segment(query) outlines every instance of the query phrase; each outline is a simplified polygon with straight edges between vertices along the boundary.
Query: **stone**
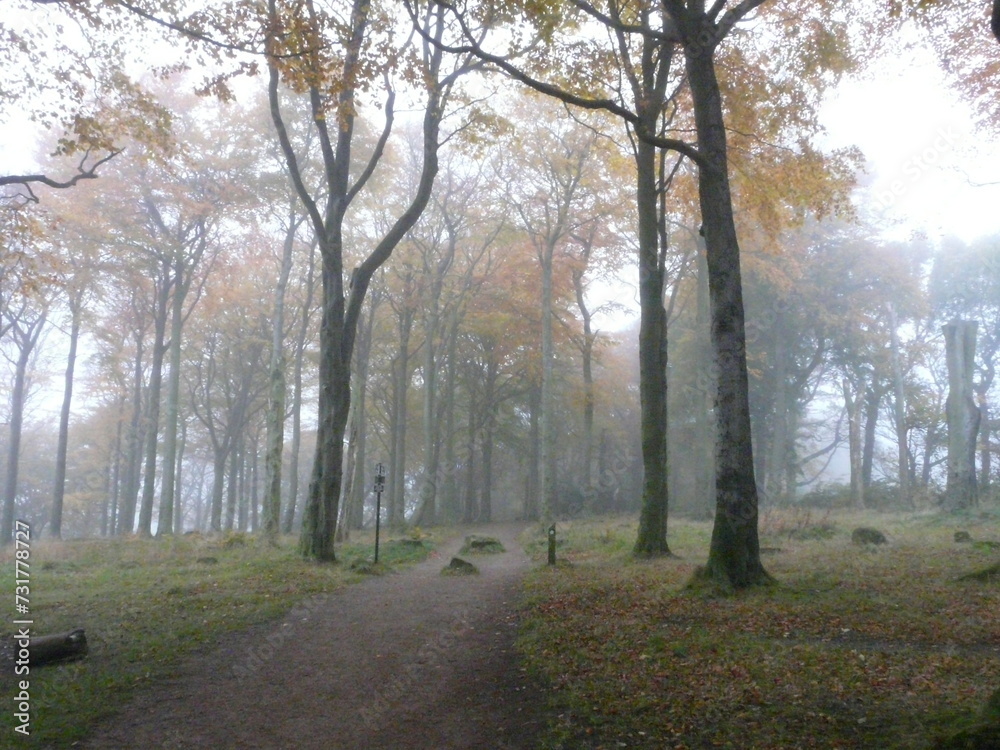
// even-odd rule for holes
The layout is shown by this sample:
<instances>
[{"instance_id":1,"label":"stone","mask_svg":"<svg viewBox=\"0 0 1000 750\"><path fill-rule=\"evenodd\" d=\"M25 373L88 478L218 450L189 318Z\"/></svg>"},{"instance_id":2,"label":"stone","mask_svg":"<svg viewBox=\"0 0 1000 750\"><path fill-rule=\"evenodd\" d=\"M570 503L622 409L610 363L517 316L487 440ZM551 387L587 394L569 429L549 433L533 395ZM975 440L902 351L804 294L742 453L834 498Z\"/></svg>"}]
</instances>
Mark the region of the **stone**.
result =
<instances>
[{"instance_id":1,"label":"stone","mask_svg":"<svg viewBox=\"0 0 1000 750\"><path fill-rule=\"evenodd\" d=\"M458 557L453 557L448 565L442 571L442 575L474 575L479 574L478 568L473 564Z\"/></svg>"},{"instance_id":2,"label":"stone","mask_svg":"<svg viewBox=\"0 0 1000 750\"><path fill-rule=\"evenodd\" d=\"M857 527L852 533L852 542L861 545L881 545L887 543L887 539L881 531L868 527Z\"/></svg>"}]
</instances>

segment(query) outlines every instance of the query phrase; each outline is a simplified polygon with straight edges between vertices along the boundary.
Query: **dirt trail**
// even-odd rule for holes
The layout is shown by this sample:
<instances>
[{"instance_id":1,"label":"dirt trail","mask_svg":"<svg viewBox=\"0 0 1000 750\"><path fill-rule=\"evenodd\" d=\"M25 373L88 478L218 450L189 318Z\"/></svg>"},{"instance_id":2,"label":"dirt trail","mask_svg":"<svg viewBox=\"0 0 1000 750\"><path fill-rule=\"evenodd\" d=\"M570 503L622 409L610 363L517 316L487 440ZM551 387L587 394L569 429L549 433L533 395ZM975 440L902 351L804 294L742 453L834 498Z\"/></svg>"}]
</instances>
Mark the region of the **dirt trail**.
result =
<instances>
[{"instance_id":1,"label":"dirt trail","mask_svg":"<svg viewBox=\"0 0 1000 750\"><path fill-rule=\"evenodd\" d=\"M81 746L88 748L258 748L270 750L520 750L532 748L544 722L541 695L520 670L513 653L518 585L530 562L515 539L520 527L510 525L468 530L500 537L507 553L467 557L480 568L480 576L440 576L440 571L462 543L461 537L445 545L426 561L405 571L369 580L298 605L284 619L226 640L226 645L187 661L177 675L140 694Z\"/></svg>"}]
</instances>

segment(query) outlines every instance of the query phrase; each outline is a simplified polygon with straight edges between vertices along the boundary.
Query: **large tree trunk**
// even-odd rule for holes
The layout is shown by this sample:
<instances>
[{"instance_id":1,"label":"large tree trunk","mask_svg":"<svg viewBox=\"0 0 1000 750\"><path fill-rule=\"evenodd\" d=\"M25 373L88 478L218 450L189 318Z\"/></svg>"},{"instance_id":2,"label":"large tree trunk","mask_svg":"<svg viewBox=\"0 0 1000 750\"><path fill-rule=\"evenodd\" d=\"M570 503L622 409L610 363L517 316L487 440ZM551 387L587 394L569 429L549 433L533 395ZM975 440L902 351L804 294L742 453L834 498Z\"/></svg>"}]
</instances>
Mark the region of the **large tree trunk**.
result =
<instances>
[{"instance_id":1,"label":"large tree trunk","mask_svg":"<svg viewBox=\"0 0 1000 750\"><path fill-rule=\"evenodd\" d=\"M714 27L703 17L685 33L685 60L694 107L699 151L703 160L699 167L699 198L706 244L712 317L712 342L718 377L715 406L718 433L716 487L716 512L706 572L706 576L736 588L743 588L771 580L760 560L758 529L758 498L753 463L740 260L728 175L727 144L721 97L713 60L714 46L703 42L716 37Z\"/></svg>"},{"instance_id":2,"label":"large tree trunk","mask_svg":"<svg viewBox=\"0 0 1000 750\"><path fill-rule=\"evenodd\" d=\"M670 554L666 538L668 505L667 456L667 377L666 316L663 300L664 269L660 263L656 179L656 149L644 141L639 141L636 147L637 183L636 190L638 215L640 310L639 351L640 379L641 435L643 466L643 491L638 534L634 549L636 555L645 557Z\"/></svg>"},{"instance_id":3,"label":"large tree trunk","mask_svg":"<svg viewBox=\"0 0 1000 750\"><path fill-rule=\"evenodd\" d=\"M975 460L980 412L973 397L972 378L974 367L977 327L977 322L957 320L943 326L945 341L949 388L946 405L948 427L947 482L946 494L948 506L952 511L970 509L977 501L977 482Z\"/></svg>"},{"instance_id":4,"label":"large tree trunk","mask_svg":"<svg viewBox=\"0 0 1000 750\"><path fill-rule=\"evenodd\" d=\"M82 295L81 291L74 291L69 302L71 317L70 344L65 377L64 396L60 416L54 485L54 492L49 532L52 537L61 539L63 507L65 492L66 468L68 448L69 425L73 393L75 364L81 325Z\"/></svg>"},{"instance_id":5,"label":"large tree trunk","mask_svg":"<svg viewBox=\"0 0 1000 750\"><path fill-rule=\"evenodd\" d=\"M306 504L304 509L300 548L303 556L323 561L332 561L336 559L334 546L341 488L343 463L343 441L350 409L350 354L344 352L344 294L339 257L340 242L336 252L329 250L321 240L323 292L323 313L320 331L319 403L318 407L319 421L316 439L316 451Z\"/></svg>"}]
</instances>

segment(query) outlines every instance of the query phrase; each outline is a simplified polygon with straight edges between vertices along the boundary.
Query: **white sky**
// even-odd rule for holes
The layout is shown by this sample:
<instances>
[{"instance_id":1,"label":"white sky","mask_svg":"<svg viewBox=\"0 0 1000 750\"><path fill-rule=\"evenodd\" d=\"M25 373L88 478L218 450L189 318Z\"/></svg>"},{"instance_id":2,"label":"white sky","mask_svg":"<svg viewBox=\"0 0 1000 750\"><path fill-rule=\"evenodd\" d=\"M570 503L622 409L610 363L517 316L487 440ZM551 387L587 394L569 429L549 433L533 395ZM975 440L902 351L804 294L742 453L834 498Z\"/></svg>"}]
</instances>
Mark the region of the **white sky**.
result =
<instances>
[{"instance_id":1,"label":"white sky","mask_svg":"<svg viewBox=\"0 0 1000 750\"><path fill-rule=\"evenodd\" d=\"M966 240L1000 231L1000 139L976 132L970 107L950 90L931 53L917 50L911 54L890 56L873 67L879 74L868 79L844 82L820 112L829 134L824 143L833 146L858 145L869 161L868 189L859 191L859 205L873 207L886 236L900 237L922 228L933 241L944 234L954 234ZM973 183L998 183L977 188Z\"/></svg>"}]
</instances>

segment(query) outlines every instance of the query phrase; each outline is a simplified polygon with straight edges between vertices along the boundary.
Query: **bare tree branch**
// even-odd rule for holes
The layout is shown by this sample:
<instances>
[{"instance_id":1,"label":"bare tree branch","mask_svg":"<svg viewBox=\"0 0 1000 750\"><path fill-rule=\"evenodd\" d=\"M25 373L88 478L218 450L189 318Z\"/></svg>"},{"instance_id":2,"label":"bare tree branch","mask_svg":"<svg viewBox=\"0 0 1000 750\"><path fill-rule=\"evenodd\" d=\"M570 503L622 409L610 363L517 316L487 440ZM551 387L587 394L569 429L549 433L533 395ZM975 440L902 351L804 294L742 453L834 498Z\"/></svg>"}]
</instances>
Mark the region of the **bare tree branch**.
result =
<instances>
[{"instance_id":1,"label":"bare tree branch","mask_svg":"<svg viewBox=\"0 0 1000 750\"><path fill-rule=\"evenodd\" d=\"M345 208L349 205L371 177L382 157L393 127L395 93L390 87L390 83L386 73L385 82L388 93L385 108L385 124L381 135L363 172L347 193L345 200Z\"/></svg>"},{"instance_id":2,"label":"bare tree branch","mask_svg":"<svg viewBox=\"0 0 1000 750\"><path fill-rule=\"evenodd\" d=\"M97 179L98 175L96 170L122 152L122 149L113 150L106 156L98 160L89 167L85 166L90 154L89 149L85 154L78 167L78 173L68 180L64 181L55 180L43 174L14 175L0 176L0 186L11 185L23 185L28 191L30 201L35 202L39 201L29 186L33 183L42 184L55 189L65 189L73 187L82 180Z\"/></svg>"},{"instance_id":3,"label":"bare tree branch","mask_svg":"<svg viewBox=\"0 0 1000 750\"><path fill-rule=\"evenodd\" d=\"M716 38L720 41L728 35L732 28L737 23L753 10L768 0L743 0L738 5L726 12L717 24L717 34Z\"/></svg>"},{"instance_id":4,"label":"bare tree branch","mask_svg":"<svg viewBox=\"0 0 1000 750\"><path fill-rule=\"evenodd\" d=\"M569 104L590 110L604 110L621 118L632 125L640 139L656 147L676 151L688 157L702 167L711 169L711 165L704 159L696 147L685 141L655 135L642 127L638 115L620 104L610 99L589 98L572 93L552 84L540 80L524 72L506 58L487 52L476 42L460 45L450 45L434 39L421 26L412 0L405 0L406 8L417 31L423 38L442 50L453 54L472 55L490 64L518 82L541 93ZM452 12L466 40L472 40L473 36L465 20L453 5L443 2L437 3Z\"/></svg>"}]
</instances>

